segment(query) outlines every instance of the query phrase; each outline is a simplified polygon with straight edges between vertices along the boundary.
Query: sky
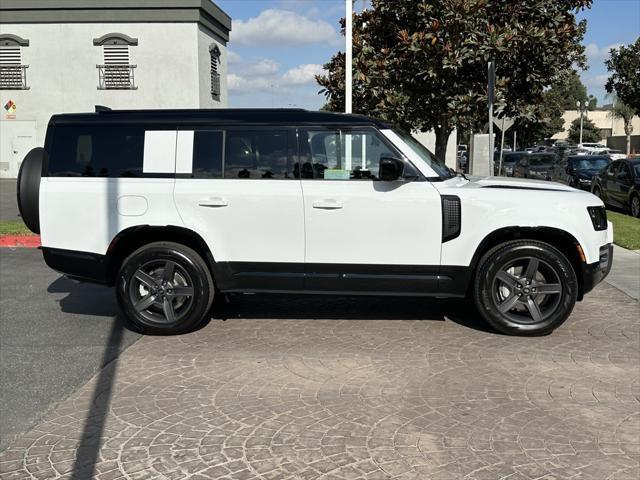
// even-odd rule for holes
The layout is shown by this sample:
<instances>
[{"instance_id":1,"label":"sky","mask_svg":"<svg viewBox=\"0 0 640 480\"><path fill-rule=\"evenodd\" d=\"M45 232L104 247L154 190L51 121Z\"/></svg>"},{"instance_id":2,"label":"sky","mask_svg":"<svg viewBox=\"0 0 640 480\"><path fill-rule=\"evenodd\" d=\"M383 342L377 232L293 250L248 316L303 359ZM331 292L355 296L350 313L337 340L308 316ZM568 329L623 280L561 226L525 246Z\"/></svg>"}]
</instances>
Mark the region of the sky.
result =
<instances>
[{"instance_id":1,"label":"sky","mask_svg":"<svg viewBox=\"0 0 640 480\"><path fill-rule=\"evenodd\" d=\"M322 72L322 66L339 50L344 52L344 40L339 31L339 19L344 16L345 0L214 0L233 20L228 59L229 107L295 107L318 109L325 103L324 97L318 94L320 87L314 79L315 74ZM608 75L604 63L610 48L633 42L640 34L640 0L594 0L593 8L579 14L578 19L587 19L587 31L584 39L589 69L580 73L589 93L596 96L600 105L606 102L604 86ZM361 9L364 1L356 0L356 9Z\"/></svg>"}]
</instances>

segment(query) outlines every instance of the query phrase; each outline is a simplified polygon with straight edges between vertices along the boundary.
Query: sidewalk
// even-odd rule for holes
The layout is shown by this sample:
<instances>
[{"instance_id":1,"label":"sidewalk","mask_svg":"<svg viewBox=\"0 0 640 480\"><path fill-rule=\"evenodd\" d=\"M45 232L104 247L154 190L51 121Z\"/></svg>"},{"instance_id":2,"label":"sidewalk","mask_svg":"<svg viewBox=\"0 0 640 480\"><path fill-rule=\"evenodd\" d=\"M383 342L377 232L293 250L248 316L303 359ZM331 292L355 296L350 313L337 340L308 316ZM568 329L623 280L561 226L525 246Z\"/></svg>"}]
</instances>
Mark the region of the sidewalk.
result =
<instances>
[{"instance_id":1,"label":"sidewalk","mask_svg":"<svg viewBox=\"0 0 640 480\"><path fill-rule=\"evenodd\" d=\"M636 300L640 300L640 252L627 249L614 245L613 265L610 273L604 281L617 288Z\"/></svg>"}]
</instances>

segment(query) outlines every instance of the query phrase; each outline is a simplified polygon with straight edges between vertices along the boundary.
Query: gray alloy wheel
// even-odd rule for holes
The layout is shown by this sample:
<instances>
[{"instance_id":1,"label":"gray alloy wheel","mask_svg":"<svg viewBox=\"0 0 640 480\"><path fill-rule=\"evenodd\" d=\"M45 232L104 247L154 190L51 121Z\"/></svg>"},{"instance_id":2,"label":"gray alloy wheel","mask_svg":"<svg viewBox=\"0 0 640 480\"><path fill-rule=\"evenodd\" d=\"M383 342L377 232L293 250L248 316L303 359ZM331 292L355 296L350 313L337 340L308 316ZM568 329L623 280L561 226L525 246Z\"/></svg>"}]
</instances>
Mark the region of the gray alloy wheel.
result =
<instances>
[{"instance_id":1,"label":"gray alloy wheel","mask_svg":"<svg viewBox=\"0 0 640 480\"><path fill-rule=\"evenodd\" d=\"M139 267L134 274L128 290L130 301L136 311L143 317L153 323L173 323L181 320L190 311L190 305L194 295L193 281L185 269L172 260L152 260Z\"/></svg>"},{"instance_id":2,"label":"gray alloy wheel","mask_svg":"<svg viewBox=\"0 0 640 480\"><path fill-rule=\"evenodd\" d=\"M477 308L487 322L497 330L505 334L529 336L544 335L550 333L567 319L572 311L578 296L578 282L574 268L568 258L559 250L550 244L532 239L518 239L499 244L484 254L479 263L475 276L472 294Z\"/></svg>"},{"instance_id":3,"label":"gray alloy wheel","mask_svg":"<svg viewBox=\"0 0 640 480\"><path fill-rule=\"evenodd\" d=\"M631 199L630 207L631 213L632 216L638 218L640 217L640 196L637 195L633 195Z\"/></svg>"},{"instance_id":4,"label":"gray alloy wheel","mask_svg":"<svg viewBox=\"0 0 640 480\"><path fill-rule=\"evenodd\" d=\"M554 313L560 301L562 292L562 286L558 275L552 267L542 260L532 257L523 257L503 265L495 276L492 289L496 305L499 311L513 322L520 324L527 324L544 322Z\"/></svg>"},{"instance_id":5,"label":"gray alloy wheel","mask_svg":"<svg viewBox=\"0 0 640 480\"><path fill-rule=\"evenodd\" d=\"M123 313L137 329L145 333L158 334L173 334L189 331L197 327L206 317L214 298L215 290L210 270L200 254L187 246L172 242L154 242L141 247L124 260L117 278L116 291L119 305Z\"/></svg>"}]
</instances>

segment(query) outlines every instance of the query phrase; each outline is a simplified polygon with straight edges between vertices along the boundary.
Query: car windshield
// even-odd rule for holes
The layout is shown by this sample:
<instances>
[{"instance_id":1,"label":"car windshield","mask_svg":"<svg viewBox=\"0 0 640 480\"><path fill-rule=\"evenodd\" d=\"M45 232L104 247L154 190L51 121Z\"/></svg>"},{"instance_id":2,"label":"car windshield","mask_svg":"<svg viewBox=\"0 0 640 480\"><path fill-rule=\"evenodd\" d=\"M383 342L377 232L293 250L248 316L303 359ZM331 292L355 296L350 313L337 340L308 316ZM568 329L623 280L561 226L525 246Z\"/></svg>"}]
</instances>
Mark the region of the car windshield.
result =
<instances>
[{"instance_id":1,"label":"car windshield","mask_svg":"<svg viewBox=\"0 0 640 480\"><path fill-rule=\"evenodd\" d=\"M507 154L509 155L504 155L503 159L503 163L506 164L513 164L517 162L523 157L527 154Z\"/></svg>"},{"instance_id":2,"label":"car windshield","mask_svg":"<svg viewBox=\"0 0 640 480\"><path fill-rule=\"evenodd\" d=\"M531 158L529 162L530 165L535 166L547 166L552 164L552 159L550 158Z\"/></svg>"},{"instance_id":3,"label":"car windshield","mask_svg":"<svg viewBox=\"0 0 640 480\"><path fill-rule=\"evenodd\" d=\"M587 158L581 158L573 161L573 165L576 170L599 170L605 167L610 163L607 159L603 158L593 158L595 159Z\"/></svg>"},{"instance_id":4,"label":"car windshield","mask_svg":"<svg viewBox=\"0 0 640 480\"><path fill-rule=\"evenodd\" d=\"M394 129L393 131L427 164L430 166L439 177L445 179L452 178L454 175L448 167L422 144L411 135L402 129Z\"/></svg>"}]
</instances>

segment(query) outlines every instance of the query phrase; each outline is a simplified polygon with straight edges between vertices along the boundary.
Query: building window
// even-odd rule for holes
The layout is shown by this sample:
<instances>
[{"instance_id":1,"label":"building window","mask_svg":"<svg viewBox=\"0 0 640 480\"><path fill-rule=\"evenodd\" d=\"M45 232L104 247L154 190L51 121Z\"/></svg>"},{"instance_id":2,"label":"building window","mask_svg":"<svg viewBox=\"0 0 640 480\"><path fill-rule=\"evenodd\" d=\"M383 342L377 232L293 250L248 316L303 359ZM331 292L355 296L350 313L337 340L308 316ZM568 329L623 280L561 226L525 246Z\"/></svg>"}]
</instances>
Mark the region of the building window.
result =
<instances>
[{"instance_id":1,"label":"building window","mask_svg":"<svg viewBox=\"0 0 640 480\"><path fill-rule=\"evenodd\" d=\"M220 61L220 57L221 53L219 49L216 45L211 45L209 51L210 49L211 75L211 92L212 98L216 100L220 100L221 93L220 82L220 74L218 70Z\"/></svg>"},{"instance_id":2,"label":"building window","mask_svg":"<svg viewBox=\"0 0 640 480\"><path fill-rule=\"evenodd\" d=\"M29 41L15 35L7 34L2 34L0 37L0 89L5 90L24 90L29 89L26 76L28 65L23 64L22 59L22 47L29 45Z\"/></svg>"},{"instance_id":3,"label":"building window","mask_svg":"<svg viewBox=\"0 0 640 480\"><path fill-rule=\"evenodd\" d=\"M135 82L135 70L137 65L131 64L129 48L138 44L138 40L123 34L117 33L110 33L93 40L94 46L102 46L103 50L103 63L96 65L98 72L98 90L133 90L137 89Z\"/></svg>"}]
</instances>

